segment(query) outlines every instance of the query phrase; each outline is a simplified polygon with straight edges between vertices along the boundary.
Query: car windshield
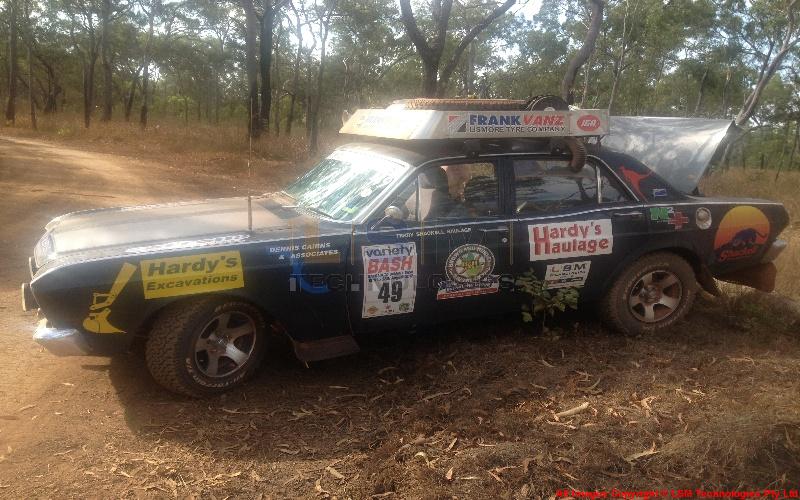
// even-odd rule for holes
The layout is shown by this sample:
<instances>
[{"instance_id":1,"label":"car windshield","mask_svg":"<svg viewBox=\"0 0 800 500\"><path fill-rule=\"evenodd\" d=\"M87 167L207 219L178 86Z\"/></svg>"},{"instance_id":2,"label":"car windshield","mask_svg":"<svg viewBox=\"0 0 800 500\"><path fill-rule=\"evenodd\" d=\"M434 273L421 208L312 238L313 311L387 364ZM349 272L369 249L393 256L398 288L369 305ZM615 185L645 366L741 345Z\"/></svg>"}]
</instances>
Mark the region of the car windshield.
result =
<instances>
[{"instance_id":1,"label":"car windshield","mask_svg":"<svg viewBox=\"0 0 800 500\"><path fill-rule=\"evenodd\" d=\"M332 219L347 222L351 221L378 195L409 168L407 164L386 157L351 151L339 150L334 152L283 191L294 198L298 206L312 210Z\"/></svg>"}]
</instances>

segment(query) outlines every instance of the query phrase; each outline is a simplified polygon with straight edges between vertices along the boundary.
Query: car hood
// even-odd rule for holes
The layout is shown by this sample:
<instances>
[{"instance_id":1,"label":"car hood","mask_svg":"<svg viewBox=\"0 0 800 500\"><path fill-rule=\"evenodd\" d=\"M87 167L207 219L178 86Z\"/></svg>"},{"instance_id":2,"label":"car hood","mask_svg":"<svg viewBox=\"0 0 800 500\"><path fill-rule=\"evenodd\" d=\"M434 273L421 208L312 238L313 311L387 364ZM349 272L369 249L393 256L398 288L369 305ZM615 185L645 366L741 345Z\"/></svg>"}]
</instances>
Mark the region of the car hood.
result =
<instances>
[{"instance_id":1,"label":"car hood","mask_svg":"<svg viewBox=\"0 0 800 500\"><path fill-rule=\"evenodd\" d=\"M711 162L723 150L725 138L736 128L730 120L693 118L613 116L610 120L610 133L602 139L603 146L629 155L639 160L678 190L688 194L695 191L700 180Z\"/></svg>"},{"instance_id":2,"label":"car hood","mask_svg":"<svg viewBox=\"0 0 800 500\"><path fill-rule=\"evenodd\" d=\"M250 227L256 232L280 231L310 217L286 206L290 200L282 200L276 195L253 198L248 210L248 198L242 197L153 205L93 210L73 213L55 219L46 226L49 238L47 253L59 256L102 249L113 249L120 253L141 253L153 250L187 248L204 244L213 244L227 239L240 240L247 239ZM248 212L251 212L252 224L250 225Z\"/></svg>"}]
</instances>

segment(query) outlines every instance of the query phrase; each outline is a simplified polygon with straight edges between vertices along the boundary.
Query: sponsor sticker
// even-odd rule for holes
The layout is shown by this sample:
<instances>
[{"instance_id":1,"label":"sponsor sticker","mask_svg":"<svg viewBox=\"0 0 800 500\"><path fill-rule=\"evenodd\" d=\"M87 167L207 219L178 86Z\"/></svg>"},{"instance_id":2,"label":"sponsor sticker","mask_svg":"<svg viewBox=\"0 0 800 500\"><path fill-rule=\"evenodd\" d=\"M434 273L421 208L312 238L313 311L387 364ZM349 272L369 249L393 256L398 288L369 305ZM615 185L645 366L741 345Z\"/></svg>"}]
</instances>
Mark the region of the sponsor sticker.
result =
<instances>
[{"instance_id":1,"label":"sponsor sticker","mask_svg":"<svg viewBox=\"0 0 800 500\"><path fill-rule=\"evenodd\" d=\"M722 262L728 262L753 256L757 254L767 241L770 234L770 222L761 210L752 206L738 206L728 211L722 219L715 235L714 247L717 261Z\"/></svg>"},{"instance_id":2,"label":"sponsor sticker","mask_svg":"<svg viewBox=\"0 0 800 500\"><path fill-rule=\"evenodd\" d=\"M437 293L437 300L442 300L494 293L499 292L499 276L491 274L495 266L495 257L489 248L478 244L465 244L454 249L448 257L445 266L448 279L440 283Z\"/></svg>"},{"instance_id":3,"label":"sponsor sticker","mask_svg":"<svg viewBox=\"0 0 800 500\"><path fill-rule=\"evenodd\" d=\"M415 303L417 271L417 255L415 242L403 242L397 243L367 246L362 247L362 254L364 270L364 298L362 310L362 318L369 318L413 312Z\"/></svg>"},{"instance_id":4,"label":"sponsor sticker","mask_svg":"<svg viewBox=\"0 0 800 500\"><path fill-rule=\"evenodd\" d=\"M107 293L92 293L92 301L87 316L82 323L84 329L90 332L103 334L116 333L126 333L112 324L109 319L111 312L111 308L117 298L130 280L136 270L136 266L129 263L124 263L120 269L111 287Z\"/></svg>"},{"instance_id":5,"label":"sponsor sticker","mask_svg":"<svg viewBox=\"0 0 800 500\"><path fill-rule=\"evenodd\" d=\"M572 262L548 265L546 269L545 280L546 288L580 287L584 286L590 270L591 261L581 261L577 262Z\"/></svg>"},{"instance_id":6,"label":"sponsor sticker","mask_svg":"<svg viewBox=\"0 0 800 500\"><path fill-rule=\"evenodd\" d=\"M599 117L592 114L587 114L589 115L584 115L577 118L577 126L582 130L587 132L591 132L597 130L601 125L601 121Z\"/></svg>"},{"instance_id":7,"label":"sponsor sticker","mask_svg":"<svg viewBox=\"0 0 800 500\"><path fill-rule=\"evenodd\" d=\"M611 219L600 219L557 223L528 225L531 261L599 255L612 253L613 247L613 235Z\"/></svg>"},{"instance_id":8,"label":"sponsor sticker","mask_svg":"<svg viewBox=\"0 0 800 500\"><path fill-rule=\"evenodd\" d=\"M566 133L568 129L567 114L563 112L555 112L550 113L536 112L473 112L456 113L448 115L448 135L457 136L464 134L503 135L509 134L550 133Z\"/></svg>"},{"instance_id":9,"label":"sponsor sticker","mask_svg":"<svg viewBox=\"0 0 800 500\"><path fill-rule=\"evenodd\" d=\"M242 288L244 284L241 256L239 251L225 251L184 256L144 260L140 261L140 267L145 299L151 299L187 295Z\"/></svg>"},{"instance_id":10,"label":"sponsor sticker","mask_svg":"<svg viewBox=\"0 0 800 500\"><path fill-rule=\"evenodd\" d=\"M668 192L666 188L654 188L652 191L653 197L666 197L668 196Z\"/></svg>"},{"instance_id":11,"label":"sponsor sticker","mask_svg":"<svg viewBox=\"0 0 800 500\"><path fill-rule=\"evenodd\" d=\"M686 225L690 223L689 218L680 211L673 208L675 207L650 207L650 217L651 221L668 223L670 225L676 230L682 229Z\"/></svg>"}]
</instances>

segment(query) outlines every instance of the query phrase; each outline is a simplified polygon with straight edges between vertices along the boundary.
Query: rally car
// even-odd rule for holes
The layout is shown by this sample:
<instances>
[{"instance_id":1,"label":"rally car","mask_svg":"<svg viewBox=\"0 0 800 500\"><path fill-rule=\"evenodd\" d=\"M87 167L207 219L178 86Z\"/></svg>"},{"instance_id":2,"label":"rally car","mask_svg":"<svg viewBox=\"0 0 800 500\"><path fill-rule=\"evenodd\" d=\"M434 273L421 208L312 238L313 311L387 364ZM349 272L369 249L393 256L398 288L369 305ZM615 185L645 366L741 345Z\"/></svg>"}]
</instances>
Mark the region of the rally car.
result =
<instances>
[{"instance_id":1,"label":"rally car","mask_svg":"<svg viewBox=\"0 0 800 500\"><path fill-rule=\"evenodd\" d=\"M515 279L530 270L550 288L576 288L582 304L596 303L609 325L624 332L640 333L672 325L686 314L700 288L717 294L716 277L771 291L776 276L773 261L786 244L777 238L789 220L781 203L751 199L724 199L701 197L696 185L731 126L728 121L608 117L604 110L578 110L521 101L409 101L398 102L386 109L358 110L340 130L354 141L337 149L283 191L260 196L86 211L64 215L49 222L30 259L31 282L22 285L23 308L39 310L41 320L33 338L56 355L110 355L127 350L138 337L146 340L146 363L155 380L174 392L197 397L222 392L242 382L256 369L275 334L288 336L300 361L308 362L355 353L361 338L385 330L410 330L418 325L521 311Z\"/></svg>"}]
</instances>

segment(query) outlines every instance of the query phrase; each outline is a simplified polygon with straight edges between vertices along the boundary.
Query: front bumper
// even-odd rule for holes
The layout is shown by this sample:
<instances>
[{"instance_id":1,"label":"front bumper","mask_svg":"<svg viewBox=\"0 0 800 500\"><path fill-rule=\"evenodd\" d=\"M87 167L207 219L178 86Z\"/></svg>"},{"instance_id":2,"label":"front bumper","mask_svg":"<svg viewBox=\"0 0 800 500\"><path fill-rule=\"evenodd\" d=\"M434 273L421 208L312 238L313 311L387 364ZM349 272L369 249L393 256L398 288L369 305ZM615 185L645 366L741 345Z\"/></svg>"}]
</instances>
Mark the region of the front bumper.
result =
<instances>
[{"instance_id":1,"label":"front bumper","mask_svg":"<svg viewBox=\"0 0 800 500\"><path fill-rule=\"evenodd\" d=\"M60 329L47 326L47 319L42 319L39 323L33 336L34 341L41 345L47 350L53 354L59 356L78 356L91 354L91 350L79 331L74 329Z\"/></svg>"}]
</instances>

